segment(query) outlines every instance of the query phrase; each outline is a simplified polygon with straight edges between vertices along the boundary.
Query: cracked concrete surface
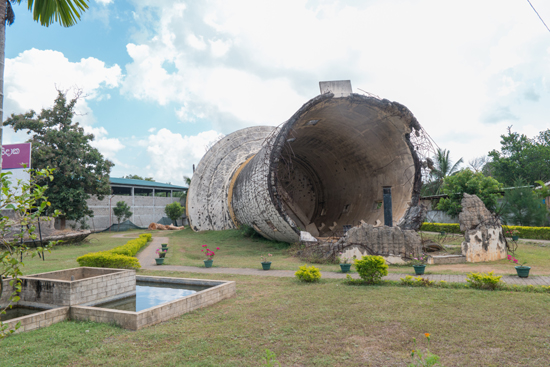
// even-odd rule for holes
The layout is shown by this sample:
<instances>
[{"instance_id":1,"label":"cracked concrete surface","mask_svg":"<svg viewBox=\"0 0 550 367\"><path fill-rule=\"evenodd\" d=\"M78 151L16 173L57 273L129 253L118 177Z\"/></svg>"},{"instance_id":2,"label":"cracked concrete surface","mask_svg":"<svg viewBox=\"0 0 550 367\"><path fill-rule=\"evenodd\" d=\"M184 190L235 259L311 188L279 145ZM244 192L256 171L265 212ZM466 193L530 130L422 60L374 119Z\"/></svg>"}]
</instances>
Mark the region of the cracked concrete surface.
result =
<instances>
[{"instance_id":1,"label":"cracked concrete surface","mask_svg":"<svg viewBox=\"0 0 550 367\"><path fill-rule=\"evenodd\" d=\"M242 224L251 226L266 238L292 243L299 240L299 232L304 229L317 236L344 230L344 225L358 225L361 220L371 224L383 219L382 186L391 186L393 198L393 223L397 224L405 215L409 207L417 207L420 187L420 161L409 138L411 133L420 129L419 123L406 107L396 102L351 93L351 83L346 81L326 83L320 87L325 93L308 101L287 121L275 130L262 127L244 129L229 135L213 146L198 165L189 190L188 214L193 230L218 230L232 228Z\"/></svg>"}]
</instances>

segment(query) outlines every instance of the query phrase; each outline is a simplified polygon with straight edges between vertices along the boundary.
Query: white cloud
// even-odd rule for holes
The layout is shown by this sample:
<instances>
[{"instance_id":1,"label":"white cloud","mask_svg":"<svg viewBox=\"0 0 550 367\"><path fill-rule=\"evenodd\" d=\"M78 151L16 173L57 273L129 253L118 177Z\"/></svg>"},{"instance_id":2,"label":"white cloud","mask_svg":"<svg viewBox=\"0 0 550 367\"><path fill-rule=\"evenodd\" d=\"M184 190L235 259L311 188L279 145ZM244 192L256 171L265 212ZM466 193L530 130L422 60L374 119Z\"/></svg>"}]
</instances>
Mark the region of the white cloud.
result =
<instances>
[{"instance_id":1,"label":"white cloud","mask_svg":"<svg viewBox=\"0 0 550 367\"><path fill-rule=\"evenodd\" d=\"M453 154L468 159L499 147L499 137L512 122L520 132L546 128L550 105L550 61L547 32L527 4L510 0L466 1L459 7L452 3L433 0L401 0L396 3L378 0L363 2L338 2L319 0L282 0L274 4L252 0L197 2L162 4L147 0L135 0L140 9L155 8L160 17L142 24L151 33L150 37L129 45L128 51L133 60L126 68L128 76L124 83L123 93L164 105L173 102L180 104L175 113L181 121L209 120L215 129L227 133L245 126L280 123L288 118L304 103L319 92L317 81L351 79L356 92L360 88L407 105L441 147L453 150ZM541 14L550 14L550 2L536 5ZM176 68L169 72L164 66L167 61Z\"/></svg>"},{"instance_id":2,"label":"white cloud","mask_svg":"<svg viewBox=\"0 0 550 367\"><path fill-rule=\"evenodd\" d=\"M153 133L157 130L155 129L157 128L153 127L149 129L148 128L148 132Z\"/></svg>"},{"instance_id":3,"label":"white cloud","mask_svg":"<svg viewBox=\"0 0 550 367\"><path fill-rule=\"evenodd\" d=\"M52 106L57 95L57 90L68 91L71 99L77 90L81 90L83 94L75 108L76 112L87 115L79 116L79 121L86 125L91 125L94 120L86 101L99 98L104 96L103 91L119 86L122 75L119 65L107 67L104 62L92 57L75 62L70 62L61 52L49 50L39 50L34 48L23 52L13 59L6 59L4 91L5 95L4 106L5 117L12 113L22 113L32 109L38 112L43 108L48 108Z\"/></svg>"},{"instance_id":4,"label":"white cloud","mask_svg":"<svg viewBox=\"0 0 550 367\"><path fill-rule=\"evenodd\" d=\"M183 184L183 175L192 176L192 165L197 164L205 153L208 146L213 142L217 141L223 135L213 130L202 132L197 135L191 136L183 136L178 133L174 133L164 127L155 134L149 136L146 143L147 148L150 158L151 175L159 182L169 182Z\"/></svg>"},{"instance_id":5,"label":"white cloud","mask_svg":"<svg viewBox=\"0 0 550 367\"><path fill-rule=\"evenodd\" d=\"M116 65L108 67L102 61L92 57L75 62L71 62L60 52L49 50L42 50L32 49L23 52L13 59L6 59L5 98L4 108L5 117L13 113L23 113L32 109L39 113L42 108L50 108L53 104L59 90L68 92L68 97L72 99L79 90L82 94L75 107L76 116L72 120L81 123L87 133L94 134L95 139L92 143L104 156L110 159L115 159L115 153L124 148L118 138L106 138L109 132L102 126L92 126L95 121L95 117L87 102L93 99L100 100L111 96L104 91L118 87L122 76L120 67ZM4 128L7 137L4 141L11 142L26 140L21 134L14 134L11 129Z\"/></svg>"},{"instance_id":6,"label":"white cloud","mask_svg":"<svg viewBox=\"0 0 550 367\"><path fill-rule=\"evenodd\" d=\"M114 1L112 0L94 0L98 3L105 6L112 3Z\"/></svg>"}]
</instances>

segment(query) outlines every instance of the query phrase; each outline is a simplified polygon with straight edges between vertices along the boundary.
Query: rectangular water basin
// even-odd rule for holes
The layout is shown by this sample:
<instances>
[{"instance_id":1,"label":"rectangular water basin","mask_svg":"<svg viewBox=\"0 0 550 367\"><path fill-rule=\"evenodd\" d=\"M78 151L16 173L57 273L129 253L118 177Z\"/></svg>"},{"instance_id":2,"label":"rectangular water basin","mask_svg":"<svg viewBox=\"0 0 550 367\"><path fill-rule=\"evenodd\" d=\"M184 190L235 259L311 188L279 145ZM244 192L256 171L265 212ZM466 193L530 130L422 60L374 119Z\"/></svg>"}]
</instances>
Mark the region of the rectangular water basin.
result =
<instances>
[{"instance_id":1,"label":"rectangular water basin","mask_svg":"<svg viewBox=\"0 0 550 367\"><path fill-rule=\"evenodd\" d=\"M137 312L185 297L207 289L213 286L200 286L187 284L169 283L160 283L136 281L136 294L132 296L123 298L100 304L93 306L96 307L136 312Z\"/></svg>"},{"instance_id":2,"label":"rectangular water basin","mask_svg":"<svg viewBox=\"0 0 550 367\"><path fill-rule=\"evenodd\" d=\"M26 316L43 311L45 311L42 309L30 307L16 306L11 308L9 308L5 310L6 314L0 314L0 321L5 322L9 320L17 318Z\"/></svg>"},{"instance_id":3,"label":"rectangular water basin","mask_svg":"<svg viewBox=\"0 0 550 367\"><path fill-rule=\"evenodd\" d=\"M199 308L208 306L235 295L236 289L235 282L231 281L206 280L196 279L163 277L145 276L136 276L137 286L135 296L118 299L107 302L98 302L84 306L71 306L71 319L78 320L86 320L99 322L114 323L126 329L135 330L171 319Z\"/></svg>"}]
</instances>

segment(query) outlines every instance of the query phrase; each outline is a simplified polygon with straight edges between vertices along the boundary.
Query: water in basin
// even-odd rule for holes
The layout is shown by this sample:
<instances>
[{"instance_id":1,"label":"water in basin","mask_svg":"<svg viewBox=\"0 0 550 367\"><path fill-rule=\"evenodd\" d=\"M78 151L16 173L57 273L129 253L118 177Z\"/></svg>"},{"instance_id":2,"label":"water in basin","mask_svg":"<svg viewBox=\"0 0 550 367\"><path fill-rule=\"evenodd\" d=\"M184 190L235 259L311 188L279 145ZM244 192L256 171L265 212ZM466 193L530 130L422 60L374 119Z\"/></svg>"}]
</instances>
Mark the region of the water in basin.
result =
<instances>
[{"instance_id":1,"label":"water in basin","mask_svg":"<svg viewBox=\"0 0 550 367\"><path fill-rule=\"evenodd\" d=\"M169 302L195 293L211 287L189 285L185 284L169 283L164 283L142 282L138 281L136 284L136 294L137 295L97 305L95 307L137 312Z\"/></svg>"},{"instance_id":2,"label":"water in basin","mask_svg":"<svg viewBox=\"0 0 550 367\"><path fill-rule=\"evenodd\" d=\"M9 320L36 313L46 310L42 309L28 307L14 306L13 308L9 309L6 310L6 314L0 314L0 321L4 322Z\"/></svg>"}]
</instances>

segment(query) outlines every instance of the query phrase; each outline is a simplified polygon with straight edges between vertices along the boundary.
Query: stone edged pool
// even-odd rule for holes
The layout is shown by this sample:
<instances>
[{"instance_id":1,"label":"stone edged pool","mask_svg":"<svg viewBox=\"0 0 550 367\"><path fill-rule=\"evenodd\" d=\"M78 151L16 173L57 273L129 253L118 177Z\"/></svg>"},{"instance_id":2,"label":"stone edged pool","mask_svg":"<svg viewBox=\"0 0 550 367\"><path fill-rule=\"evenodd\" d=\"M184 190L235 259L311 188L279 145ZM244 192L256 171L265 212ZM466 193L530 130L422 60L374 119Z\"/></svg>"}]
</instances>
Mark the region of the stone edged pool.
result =
<instances>
[{"instance_id":1,"label":"stone edged pool","mask_svg":"<svg viewBox=\"0 0 550 367\"><path fill-rule=\"evenodd\" d=\"M136 281L136 295L96 305L94 307L136 312L141 311L194 294L201 291L211 288L213 286L204 286L187 284L154 282L140 281Z\"/></svg>"}]
</instances>

